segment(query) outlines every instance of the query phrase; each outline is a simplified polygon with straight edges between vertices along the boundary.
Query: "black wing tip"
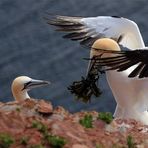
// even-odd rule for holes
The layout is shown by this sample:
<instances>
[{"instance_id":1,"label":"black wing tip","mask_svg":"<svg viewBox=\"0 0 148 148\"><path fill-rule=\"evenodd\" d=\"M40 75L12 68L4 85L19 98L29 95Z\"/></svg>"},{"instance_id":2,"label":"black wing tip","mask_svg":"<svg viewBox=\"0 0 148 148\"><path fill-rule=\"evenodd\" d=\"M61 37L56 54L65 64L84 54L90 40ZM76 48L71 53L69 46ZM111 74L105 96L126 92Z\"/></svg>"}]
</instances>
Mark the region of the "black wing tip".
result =
<instances>
[{"instance_id":1,"label":"black wing tip","mask_svg":"<svg viewBox=\"0 0 148 148\"><path fill-rule=\"evenodd\" d=\"M79 41L81 45L85 45L89 47L90 48L95 41L96 39L97 41L98 37L94 37L88 36L86 31L82 30L86 28L86 27L80 20L85 17L83 17L60 15L58 15L48 12L45 13L48 15L43 18L46 20L47 24L57 27L56 31L59 31L69 33L69 34L64 35L63 38L71 38L69 39L76 41L74 40L78 40Z\"/></svg>"},{"instance_id":2,"label":"black wing tip","mask_svg":"<svg viewBox=\"0 0 148 148\"><path fill-rule=\"evenodd\" d=\"M110 17L118 18L122 18L122 17L114 15Z\"/></svg>"},{"instance_id":3,"label":"black wing tip","mask_svg":"<svg viewBox=\"0 0 148 148\"><path fill-rule=\"evenodd\" d=\"M49 18L62 19L70 19L68 20L73 19L81 19L85 17L75 16L61 15L53 13L46 11L45 13Z\"/></svg>"}]
</instances>

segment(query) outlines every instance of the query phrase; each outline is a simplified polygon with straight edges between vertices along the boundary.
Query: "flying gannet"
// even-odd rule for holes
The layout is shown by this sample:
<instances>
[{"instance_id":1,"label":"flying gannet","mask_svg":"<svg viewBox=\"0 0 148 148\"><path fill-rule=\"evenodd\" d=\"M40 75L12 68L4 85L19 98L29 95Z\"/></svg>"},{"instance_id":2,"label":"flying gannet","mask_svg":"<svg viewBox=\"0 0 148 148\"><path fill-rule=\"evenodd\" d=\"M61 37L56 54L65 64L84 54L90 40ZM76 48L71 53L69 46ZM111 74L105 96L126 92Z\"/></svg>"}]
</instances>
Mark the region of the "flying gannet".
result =
<instances>
[{"instance_id":1,"label":"flying gannet","mask_svg":"<svg viewBox=\"0 0 148 148\"><path fill-rule=\"evenodd\" d=\"M26 98L30 98L28 94L28 91L32 89L33 88L44 86L50 84L50 82L48 81L39 80L31 79L30 77L24 76L20 76L16 78L15 78L12 83L11 88L13 96L16 101L20 101L26 99Z\"/></svg>"},{"instance_id":2,"label":"flying gannet","mask_svg":"<svg viewBox=\"0 0 148 148\"><path fill-rule=\"evenodd\" d=\"M80 17L72 17L56 15L54 16L50 16L48 21L47 23L51 25L53 25L57 27L57 31L62 31L68 33L62 37L66 38L70 38L72 40L76 40L80 42L80 44L86 45L91 47L96 40L102 38L110 38L114 40L119 44L130 49L130 50L134 50L140 48L144 48L145 46L144 42L138 27L136 23L128 19L122 17L110 16L87 17L86 18ZM144 123L146 123L144 117L148 117L147 113L148 103L146 102L145 101L148 95L148 91L145 89L148 88L148 80L135 78L133 79L128 78L129 73L130 74L134 67L132 67L124 71L119 73L115 71L108 71L106 72L107 80L117 103L116 110L114 114L115 117L121 117L121 116L134 118L134 113L137 112L136 115L140 112L143 113L140 120L144 120ZM135 100L139 100L139 105L138 103L136 109L133 109L130 102L133 102L133 98ZM127 106L124 109L123 106ZM118 103L118 102L122 102L123 103Z\"/></svg>"},{"instance_id":3,"label":"flying gannet","mask_svg":"<svg viewBox=\"0 0 148 148\"><path fill-rule=\"evenodd\" d=\"M83 100L81 101L86 102L91 101L92 94L93 95L97 97L98 97L101 95L101 91L98 87L97 84L98 86L99 73L104 73L104 69L102 69L102 67L97 61L97 60L99 57L101 58L105 56L108 57L111 55L103 53L106 51L102 50L97 50L99 46L99 49L114 49L118 51L120 51L120 49L117 43L115 45L115 41L112 40L108 38L103 38L95 41L90 51L90 58L87 60L91 59L89 65L88 63L88 68L86 76L86 78L84 77L82 77L82 80L78 81L74 81L68 88L71 92L71 93L75 94L75 95L78 99L79 100Z\"/></svg>"},{"instance_id":4,"label":"flying gannet","mask_svg":"<svg viewBox=\"0 0 148 148\"><path fill-rule=\"evenodd\" d=\"M112 73L113 72L109 70L116 70L119 72L124 71L127 76L128 80L129 78L129 83L127 93L123 94L124 99L122 100L121 98L116 100L117 101L117 105L122 107L122 111L117 113L115 117L122 118L132 118L137 120L143 123L144 124L148 125L148 116L146 108L147 108L148 100L146 96L144 95L147 93L147 89L148 83L146 86L146 83L144 88L143 83L143 82L141 78L148 77L148 52L147 48L143 48L140 50L133 50L133 51L126 49L126 51L123 47L119 47L119 45L114 40L106 38L101 38L103 39L98 39L93 45L91 51L92 49L92 56L90 60L94 62L96 66L92 68L94 72L99 70L97 69L103 66L104 68L105 66L104 70L108 71L108 73ZM135 65L137 66L135 68L134 66L129 75L129 71L126 70L134 65ZM138 96L130 97L130 100L126 100L127 97L128 99L128 95L133 95L131 94L135 94ZM117 84L116 88L120 91L120 89L123 89L123 87ZM135 80L135 83L131 83L130 80ZM145 105L145 110L143 110L144 108L144 103ZM107 74L107 78L109 78L108 76ZM133 78L136 77L137 75L137 78ZM95 61L94 59L95 56ZM143 86L142 88L140 87Z\"/></svg>"}]
</instances>

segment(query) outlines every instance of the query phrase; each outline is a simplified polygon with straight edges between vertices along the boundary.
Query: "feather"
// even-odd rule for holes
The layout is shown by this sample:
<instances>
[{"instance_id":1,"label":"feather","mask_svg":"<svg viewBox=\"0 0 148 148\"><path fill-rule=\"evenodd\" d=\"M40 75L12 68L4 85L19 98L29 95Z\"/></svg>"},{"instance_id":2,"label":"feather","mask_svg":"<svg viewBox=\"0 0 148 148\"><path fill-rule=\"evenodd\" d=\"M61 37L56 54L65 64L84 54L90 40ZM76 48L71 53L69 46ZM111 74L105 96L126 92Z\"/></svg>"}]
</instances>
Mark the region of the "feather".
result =
<instances>
[{"instance_id":1,"label":"feather","mask_svg":"<svg viewBox=\"0 0 148 148\"><path fill-rule=\"evenodd\" d=\"M140 78L148 77L147 72L148 74L148 65L145 65L141 71L139 75L139 79Z\"/></svg>"},{"instance_id":2,"label":"feather","mask_svg":"<svg viewBox=\"0 0 148 148\"><path fill-rule=\"evenodd\" d=\"M78 33L74 33L76 32L72 33L62 36L64 37L62 38L70 38L72 40L79 40L84 38L85 36L86 38L87 33L86 32Z\"/></svg>"},{"instance_id":3,"label":"feather","mask_svg":"<svg viewBox=\"0 0 148 148\"><path fill-rule=\"evenodd\" d=\"M131 61L133 62L129 62L124 64L120 66L118 71L121 72L119 71L123 71L138 63L138 61Z\"/></svg>"},{"instance_id":4,"label":"feather","mask_svg":"<svg viewBox=\"0 0 148 148\"><path fill-rule=\"evenodd\" d=\"M128 75L129 78L136 77L139 73L143 67L144 65L145 64L141 63Z\"/></svg>"}]
</instances>

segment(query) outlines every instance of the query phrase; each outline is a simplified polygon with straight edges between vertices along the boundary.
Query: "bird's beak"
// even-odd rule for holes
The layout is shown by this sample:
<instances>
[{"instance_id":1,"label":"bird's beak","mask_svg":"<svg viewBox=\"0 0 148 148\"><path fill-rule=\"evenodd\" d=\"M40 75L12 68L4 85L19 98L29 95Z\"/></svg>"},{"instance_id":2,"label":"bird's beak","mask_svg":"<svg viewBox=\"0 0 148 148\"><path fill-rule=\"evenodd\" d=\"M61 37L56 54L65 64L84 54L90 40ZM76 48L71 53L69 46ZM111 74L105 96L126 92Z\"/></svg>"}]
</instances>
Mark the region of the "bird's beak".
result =
<instances>
[{"instance_id":1,"label":"bird's beak","mask_svg":"<svg viewBox=\"0 0 148 148\"><path fill-rule=\"evenodd\" d=\"M30 89L39 87L51 84L52 83L48 81L38 80L33 79L27 83L25 83L23 90L26 89Z\"/></svg>"}]
</instances>

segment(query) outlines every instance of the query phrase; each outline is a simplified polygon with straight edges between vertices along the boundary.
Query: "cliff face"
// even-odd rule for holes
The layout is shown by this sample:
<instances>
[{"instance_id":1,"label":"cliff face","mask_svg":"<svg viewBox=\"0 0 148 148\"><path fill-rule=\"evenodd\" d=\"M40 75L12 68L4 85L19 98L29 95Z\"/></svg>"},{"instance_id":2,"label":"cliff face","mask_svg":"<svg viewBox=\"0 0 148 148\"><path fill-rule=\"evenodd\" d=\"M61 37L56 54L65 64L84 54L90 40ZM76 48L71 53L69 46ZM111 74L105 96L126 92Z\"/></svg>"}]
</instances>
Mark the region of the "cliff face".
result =
<instances>
[{"instance_id":1,"label":"cliff face","mask_svg":"<svg viewBox=\"0 0 148 148\"><path fill-rule=\"evenodd\" d=\"M100 113L95 111L89 112L79 112L72 114L67 111L62 107L53 108L51 102L46 102L42 100L27 99L27 100L20 102L16 102L0 103L0 146L3 148L7 147L16 148L53 148L58 148L62 147L67 148L93 148L124 147L130 147L130 146L143 148L144 147L148 147L148 142L147 138L148 134L148 126L145 126L135 121L130 119L126 120L117 119L112 121L110 120L101 120L101 118L98 118ZM105 122L110 121L107 123Z\"/></svg>"}]
</instances>

